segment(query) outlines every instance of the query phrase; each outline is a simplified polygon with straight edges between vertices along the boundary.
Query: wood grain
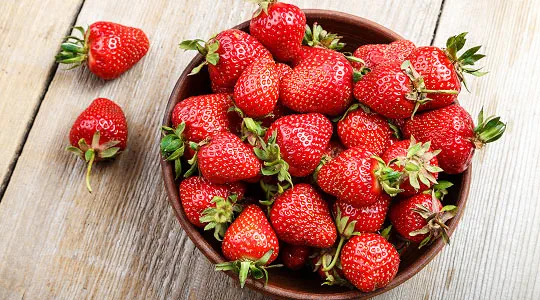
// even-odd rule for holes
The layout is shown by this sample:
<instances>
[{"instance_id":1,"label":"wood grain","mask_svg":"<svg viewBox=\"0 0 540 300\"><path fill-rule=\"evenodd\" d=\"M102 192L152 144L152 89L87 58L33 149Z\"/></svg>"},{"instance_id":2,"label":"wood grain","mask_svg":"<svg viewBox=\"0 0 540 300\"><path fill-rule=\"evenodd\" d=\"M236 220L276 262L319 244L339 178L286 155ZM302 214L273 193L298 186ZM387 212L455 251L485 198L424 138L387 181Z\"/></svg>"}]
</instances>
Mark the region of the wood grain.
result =
<instances>
[{"instance_id":1,"label":"wood grain","mask_svg":"<svg viewBox=\"0 0 540 300\"><path fill-rule=\"evenodd\" d=\"M0 1L0 66L0 146L0 196L4 190L20 150L41 100L50 82L54 69L54 56L62 37L68 32L70 25L78 13L82 0L46 0L42 1L30 0L17 1L13 0Z\"/></svg>"}]
</instances>

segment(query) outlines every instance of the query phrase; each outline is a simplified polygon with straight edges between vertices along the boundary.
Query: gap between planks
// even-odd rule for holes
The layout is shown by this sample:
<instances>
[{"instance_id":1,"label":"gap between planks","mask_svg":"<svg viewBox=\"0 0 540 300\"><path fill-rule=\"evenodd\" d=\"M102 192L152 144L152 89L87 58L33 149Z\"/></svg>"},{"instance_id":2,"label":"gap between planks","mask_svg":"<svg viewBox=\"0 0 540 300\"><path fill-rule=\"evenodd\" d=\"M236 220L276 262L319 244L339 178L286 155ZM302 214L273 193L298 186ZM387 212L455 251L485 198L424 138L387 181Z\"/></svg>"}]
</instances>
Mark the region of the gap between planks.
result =
<instances>
[{"instance_id":1,"label":"gap between planks","mask_svg":"<svg viewBox=\"0 0 540 300\"><path fill-rule=\"evenodd\" d=\"M444 8L445 2L447 0L442 0L441 4L435 25L435 26L430 44L432 47L434 44L434 42L436 38L436 34L437 34L439 28L439 24L441 19Z\"/></svg>"}]
</instances>

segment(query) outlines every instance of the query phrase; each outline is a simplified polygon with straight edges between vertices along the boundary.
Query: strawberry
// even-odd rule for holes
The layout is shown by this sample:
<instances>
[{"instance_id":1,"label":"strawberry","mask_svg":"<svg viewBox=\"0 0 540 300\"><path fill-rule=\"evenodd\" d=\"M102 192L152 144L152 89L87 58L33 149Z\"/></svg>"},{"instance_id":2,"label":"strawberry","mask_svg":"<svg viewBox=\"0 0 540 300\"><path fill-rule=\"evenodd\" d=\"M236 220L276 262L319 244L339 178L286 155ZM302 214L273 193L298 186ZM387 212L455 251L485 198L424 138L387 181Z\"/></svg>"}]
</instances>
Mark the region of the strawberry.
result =
<instances>
[{"instance_id":1,"label":"strawberry","mask_svg":"<svg viewBox=\"0 0 540 300\"><path fill-rule=\"evenodd\" d=\"M76 67L86 63L90 71L100 78L107 80L117 78L136 64L148 52L149 46L149 40L145 34L141 29L125 26L110 22L97 22L90 25L86 31L80 26L74 28L81 33L84 39L73 36L66 37L64 42L61 46L61 50L56 57L56 62L64 64L72 64Z\"/></svg>"},{"instance_id":2,"label":"strawberry","mask_svg":"<svg viewBox=\"0 0 540 300\"><path fill-rule=\"evenodd\" d=\"M259 60L250 65L243 71L236 84L234 90L234 101L237 107L241 109L246 116L251 117L262 117L271 113L274 109L278 100L279 94L279 74L275 63L267 60Z\"/></svg>"},{"instance_id":3,"label":"strawberry","mask_svg":"<svg viewBox=\"0 0 540 300\"><path fill-rule=\"evenodd\" d=\"M353 71L352 67L344 55L334 50L321 48L308 52L294 68L292 72L284 77L280 86L280 99L283 104L291 109L301 113L316 112L334 116L344 112L352 100L352 83Z\"/></svg>"},{"instance_id":4,"label":"strawberry","mask_svg":"<svg viewBox=\"0 0 540 300\"><path fill-rule=\"evenodd\" d=\"M404 238L415 243L420 243L419 248L432 242L442 236L447 243L449 239L446 230L449 228L444 224L456 215L457 211L457 207L453 205L448 205L443 207L435 192L426 191L427 193L418 194L408 198L403 199L391 206L388 216L395 230ZM448 182L441 182L445 188L453 185Z\"/></svg>"},{"instance_id":5,"label":"strawberry","mask_svg":"<svg viewBox=\"0 0 540 300\"><path fill-rule=\"evenodd\" d=\"M230 186L213 184L202 177L191 177L182 181L179 188L181 202L185 213L189 221L196 226L208 230L214 229L214 235L217 240L222 240L228 225L231 223L235 212L241 211L241 206L236 204L236 200L241 200L245 191L245 185L239 182L230 184Z\"/></svg>"},{"instance_id":6,"label":"strawberry","mask_svg":"<svg viewBox=\"0 0 540 300\"><path fill-rule=\"evenodd\" d=\"M290 73L292 72L292 68L289 65L281 63L277 63L276 66L279 76L279 80L281 81L283 77L284 77Z\"/></svg>"},{"instance_id":7,"label":"strawberry","mask_svg":"<svg viewBox=\"0 0 540 300\"><path fill-rule=\"evenodd\" d=\"M308 260L311 253L311 248L304 246L299 246L284 244L281 250L281 258L283 262L284 266L292 270L298 270L304 267Z\"/></svg>"},{"instance_id":8,"label":"strawberry","mask_svg":"<svg viewBox=\"0 0 540 300\"><path fill-rule=\"evenodd\" d=\"M327 118L320 114L314 113L309 114L301 114L285 116L275 121L266 132L266 141L275 133L277 137L276 142L279 147L282 158L289 166L289 173L294 176L301 177L311 174L315 169L319 163L332 135L332 124Z\"/></svg>"},{"instance_id":9,"label":"strawberry","mask_svg":"<svg viewBox=\"0 0 540 300\"><path fill-rule=\"evenodd\" d=\"M328 32L315 22L312 29L310 26L306 25L305 29L304 38L302 42L304 46L301 47L299 52L297 53L292 62L292 66L295 67L299 64L305 59L308 59L312 57L316 57L318 53L324 53L328 49L338 51L344 48L345 43L340 42L341 37L336 34Z\"/></svg>"},{"instance_id":10,"label":"strawberry","mask_svg":"<svg viewBox=\"0 0 540 300\"><path fill-rule=\"evenodd\" d=\"M342 143L348 148L353 148L357 146L363 146L377 155L381 155L386 148L388 148L393 132L387 120L379 115L373 113L368 109L362 106L355 104L353 104L344 117L338 121L337 132Z\"/></svg>"},{"instance_id":11,"label":"strawberry","mask_svg":"<svg viewBox=\"0 0 540 300\"><path fill-rule=\"evenodd\" d=\"M472 119L469 113L462 107L456 104L420 114L412 120L407 120L403 126L402 130L405 138L413 136L419 141L424 142L430 141L432 148L441 150L437 157L439 165L446 173L453 174L457 174L466 170L476 149L480 149L487 143L493 142L499 139L503 134L506 128L505 124L501 122L499 117L490 117L484 120L483 109L478 116L478 125L475 127Z\"/></svg>"},{"instance_id":12,"label":"strawberry","mask_svg":"<svg viewBox=\"0 0 540 300\"><path fill-rule=\"evenodd\" d=\"M438 173L443 171L438 165L438 161L436 156L440 153L440 150L432 151L430 147L431 142L421 143L417 143L413 136L408 140L399 141L390 146L381 157L389 167L397 171L402 172L402 178L399 187L401 191L399 195L403 197L407 197L429 189L432 185L437 183Z\"/></svg>"},{"instance_id":13,"label":"strawberry","mask_svg":"<svg viewBox=\"0 0 540 300\"><path fill-rule=\"evenodd\" d=\"M381 200L382 198L387 197L386 192L392 196L396 195L399 191L398 186L401 173L395 171L390 168L379 158L373 157L373 153L362 147L356 147L344 151L335 158L324 165L320 170L317 177L317 182L323 191L337 197L339 201L348 203L358 208L371 205Z\"/></svg>"},{"instance_id":14,"label":"strawberry","mask_svg":"<svg viewBox=\"0 0 540 300\"><path fill-rule=\"evenodd\" d=\"M71 128L69 135L70 145L65 149L87 161L86 184L89 192L93 192L90 183L90 176L93 163L108 159L114 159L119 153L127 148L128 131L126 119L122 110L117 104L110 100L105 98L97 98L78 116Z\"/></svg>"},{"instance_id":15,"label":"strawberry","mask_svg":"<svg viewBox=\"0 0 540 300\"><path fill-rule=\"evenodd\" d=\"M381 236L373 233L365 233L358 236L355 236L346 243L341 254L341 264L344 275L347 280L362 292L371 292L379 288L382 288L389 284L396 275L398 271L400 260L398 253L394 246Z\"/></svg>"},{"instance_id":16,"label":"strawberry","mask_svg":"<svg viewBox=\"0 0 540 300\"><path fill-rule=\"evenodd\" d=\"M258 59L264 59L272 61L272 56L268 50L258 41L255 38L244 32L236 29L229 29L220 33L206 42L199 39L182 41L180 48L186 50L196 50L205 57L205 61L200 65L192 70L191 74L195 74L199 72L203 66L208 65L208 69L214 92L220 91L230 91L235 85L242 72L250 65Z\"/></svg>"},{"instance_id":17,"label":"strawberry","mask_svg":"<svg viewBox=\"0 0 540 300\"><path fill-rule=\"evenodd\" d=\"M337 236L336 228L332 220L328 206L321 196L311 185L300 183L287 190L276 199L270 211L270 221L279 239L291 245L299 245L320 248L324 248L331 247L334 243Z\"/></svg>"},{"instance_id":18,"label":"strawberry","mask_svg":"<svg viewBox=\"0 0 540 300\"><path fill-rule=\"evenodd\" d=\"M362 60L364 62L351 62L352 66L357 70L360 70L364 68L370 69L370 70L381 64L387 63L400 62L406 59L409 55L416 47L413 42L406 40L398 40L388 44L373 44L363 45L356 49L353 56Z\"/></svg>"},{"instance_id":19,"label":"strawberry","mask_svg":"<svg viewBox=\"0 0 540 300\"><path fill-rule=\"evenodd\" d=\"M250 22L250 33L266 47L272 53L276 60L283 62L290 62L298 52L302 44L306 23L306 16L297 6L275 1L277 0L256 0L260 7L254 14Z\"/></svg>"},{"instance_id":20,"label":"strawberry","mask_svg":"<svg viewBox=\"0 0 540 300\"><path fill-rule=\"evenodd\" d=\"M377 232L382 228L390 202L390 196L383 196L376 202L368 206L357 208L343 201L336 201L333 206L333 214L337 216L338 210L341 211L341 215L344 217L349 217L349 221L356 221L354 228L355 231L363 233L368 232Z\"/></svg>"},{"instance_id":21,"label":"strawberry","mask_svg":"<svg viewBox=\"0 0 540 300\"><path fill-rule=\"evenodd\" d=\"M251 274L255 279L260 279L264 277L268 280L268 274L266 270L269 266L277 257L279 253L279 243L276 235L264 213L257 205L248 205L237 218L229 227L225 233L222 245L222 252L226 259L231 260L230 262L221 263L216 265L216 270L227 271L231 270L239 274L239 278L242 289L249 274Z\"/></svg>"}]
</instances>

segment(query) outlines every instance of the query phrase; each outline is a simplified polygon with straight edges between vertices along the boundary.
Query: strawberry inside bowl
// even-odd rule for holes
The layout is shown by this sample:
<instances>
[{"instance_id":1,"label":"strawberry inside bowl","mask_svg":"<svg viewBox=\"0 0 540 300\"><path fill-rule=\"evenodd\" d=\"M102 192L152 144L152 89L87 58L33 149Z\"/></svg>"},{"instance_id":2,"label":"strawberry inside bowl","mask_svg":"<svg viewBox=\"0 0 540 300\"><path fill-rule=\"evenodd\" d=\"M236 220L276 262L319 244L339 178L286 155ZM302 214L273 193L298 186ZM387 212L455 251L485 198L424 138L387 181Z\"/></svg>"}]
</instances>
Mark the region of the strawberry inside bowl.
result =
<instances>
[{"instance_id":1,"label":"strawberry inside bowl","mask_svg":"<svg viewBox=\"0 0 540 300\"><path fill-rule=\"evenodd\" d=\"M441 251L445 243L441 238L431 244L420 249L415 245L408 246L395 237L390 239L400 252L400 261L398 273L387 286L369 293L363 293L358 290L339 286L322 286L319 275L308 268L304 268L298 271L292 271L286 268L273 268L268 270L269 274L268 285L261 280L247 279L246 285L263 293L276 298L303 299L366 299L387 291L401 284L418 272ZM365 19L344 13L324 10L303 10L306 16L307 24L319 23L327 31L339 34L346 45L342 52L352 52L361 45L370 44L387 44L403 38L398 34L380 25ZM169 200L182 227L201 252L214 264L223 263L227 261L222 254L220 242L215 239L211 232L200 229L191 224L186 215L181 203L178 186L183 178L175 179L175 165L160 158L165 186L167 190ZM203 68L198 74L189 76L190 71L203 62L203 56L197 55L191 62L178 80L169 100L163 121L163 125L168 126L172 125L171 115L176 104L189 97L213 93L207 69ZM441 174L438 180L448 180L454 184L445 198L445 205L451 204L459 207L455 217L447 222L448 234L452 234L458 223L465 207L471 179L471 166L464 173L453 175ZM248 184L246 195L258 200L262 199L263 195L257 194L258 183ZM249 33L249 21L234 27ZM225 272L232 277L237 278L237 274L230 271Z\"/></svg>"}]
</instances>

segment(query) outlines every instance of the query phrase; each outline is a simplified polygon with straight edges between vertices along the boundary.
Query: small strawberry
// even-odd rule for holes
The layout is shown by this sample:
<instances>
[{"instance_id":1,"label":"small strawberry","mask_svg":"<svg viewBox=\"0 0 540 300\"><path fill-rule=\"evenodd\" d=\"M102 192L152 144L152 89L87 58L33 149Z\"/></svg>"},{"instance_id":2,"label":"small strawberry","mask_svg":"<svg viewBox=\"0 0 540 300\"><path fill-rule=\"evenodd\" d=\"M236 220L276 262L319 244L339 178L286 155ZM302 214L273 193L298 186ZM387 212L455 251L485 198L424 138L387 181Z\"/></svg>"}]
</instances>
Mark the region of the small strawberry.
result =
<instances>
[{"instance_id":1,"label":"small strawberry","mask_svg":"<svg viewBox=\"0 0 540 300\"><path fill-rule=\"evenodd\" d=\"M363 233L370 232L376 232L380 230L385 220L387 211L390 204L390 196L384 196L375 203L368 206L357 208L345 202L339 200L334 203L333 208L334 215L337 215L338 210L341 211L341 215L344 217L349 217L349 221L356 221L354 228L355 231Z\"/></svg>"},{"instance_id":2,"label":"small strawberry","mask_svg":"<svg viewBox=\"0 0 540 300\"><path fill-rule=\"evenodd\" d=\"M393 132L387 120L381 116L374 113L363 106L357 104L353 104L344 117L338 121L337 131L341 141L347 148L353 148L357 146L363 146L377 155L381 155L385 149L389 147Z\"/></svg>"},{"instance_id":3,"label":"small strawberry","mask_svg":"<svg viewBox=\"0 0 540 300\"><path fill-rule=\"evenodd\" d=\"M362 60L364 62L350 62L356 70L360 70L364 68L370 69L370 70L381 64L387 63L400 62L404 61L416 47L413 42L406 40L398 40L388 44L373 44L363 45L356 49L353 56Z\"/></svg>"},{"instance_id":4,"label":"small strawberry","mask_svg":"<svg viewBox=\"0 0 540 300\"><path fill-rule=\"evenodd\" d=\"M69 135L70 145L65 149L87 161L86 184L89 192L93 192L90 185L90 176L93 163L108 159L114 159L119 153L127 148L128 131L126 119L122 110L117 104L110 100L105 98L97 98L78 116L71 128Z\"/></svg>"},{"instance_id":5,"label":"small strawberry","mask_svg":"<svg viewBox=\"0 0 540 300\"><path fill-rule=\"evenodd\" d=\"M350 239L345 245L341 254L341 264L344 275L347 280L362 292L371 292L388 285L397 274L400 262L399 254L393 245L380 235L372 233L365 233Z\"/></svg>"},{"instance_id":6,"label":"small strawberry","mask_svg":"<svg viewBox=\"0 0 540 300\"><path fill-rule=\"evenodd\" d=\"M196 226L208 230L214 229L214 237L218 240L222 240L228 225L231 223L235 212L241 212L241 206L236 204L236 200L241 200L245 191L245 185L239 182L230 184L230 186L213 184L202 177L191 177L182 181L179 188L181 202L185 213L189 221Z\"/></svg>"},{"instance_id":7,"label":"small strawberry","mask_svg":"<svg viewBox=\"0 0 540 300\"><path fill-rule=\"evenodd\" d=\"M475 149L480 149L487 143L493 142L499 139L503 134L506 128L505 124L501 122L499 117L490 117L484 120L483 109L478 116L478 125L475 127L472 119L469 113L462 107L456 104L417 115L413 120L407 120L402 128L405 139L412 136L421 142L426 142L430 141L432 148L441 150L437 157L439 165L446 173L453 174L457 174L466 170L473 156Z\"/></svg>"},{"instance_id":8,"label":"small strawberry","mask_svg":"<svg viewBox=\"0 0 540 300\"><path fill-rule=\"evenodd\" d=\"M280 82L279 78L279 74L275 63L267 60L259 60L250 65L243 71L236 84L234 90L234 101L237 107L241 109L246 116L255 118L267 115L273 112L279 97L279 86Z\"/></svg>"},{"instance_id":9,"label":"small strawberry","mask_svg":"<svg viewBox=\"0 0 540 300\"><path fill-rule=\"evenodd\" d=\"M146 35L141 29L125 26L110 22L97 22L90 25L86 31L80 26L74 28L82 34L83 39L73 36L69 36L65 38L65 42L61 45L61 50L56 57L56 62L66 64L72 64L76 67L86 63L90 71L100 78L107 80L117 78L132 67L148 52L149 46L149 41Z\"/></svg>"},{"instance_id":10,"label":"small strawberry","mask_svg":"<svg viewBox=\"0 0 540 300\"><path fill-rule=\"evenodd\" d=\"M281 250L281 258L283 262L284 266L292 270L298 270L304 267L308 261L311 253L311 248L304 246L299 246L284 244Z\"/></svg>"},{"instance_id":11,"label":"small strawberry","mask_svg":"<svg viewBox=\"0 0 540 300\"><path fill-rule=\"evenodd\" d=\"M381 157L389 167L397 171L402 172L402 178L399 186L400 190L399 196L404 197L408 197L428 189L433 185L437 183L438 173L443 171L438 165L438 161L436 156L440 153L440 150L432 151L430 147L431 142L421 143L417 143L412 135L410 139L396 142L387 149Z\"/></svg>"},{"instance_id":12,"label":"small strawberry","mask_svg":"<svg viewBox=\"0 0 540 300\"><path fill-rule=\"evenodd\" d=\"M279 239L291 245L300 245L318 248L324 248L331 247L335 242L337 235L336 228L332 220L328 206L321 196L310 184L295 184L295 186L287 190L276 199L270 211L270 221Z\"/></svg>"},{"instance_id":13,"label":"small strawberry","mask_svg":"<svg viewBox=\"0 0 540 300\"><path fill-rule=\"evenodd\" d=\"M303 40L306 23L306 16L297 6L275 1L277 0L256 0L260 7L254 14L250 23L250 33L266 47L274 56L276 60L283 62L290 62L299 51Z\"/></svg>"},{"instance_id":14,"label":"small strawberry","mask_svg":"<svg viewBox=\"0 0 540 300\"><path fill-rule=\"evenodd\" d=\"M208 69L213 88L216 93L218 90L225 91L234 88L236 82L244 70L255 61L259 59L266 59L272 62L272 56L268 50L258 41L255 38L244 32L236 29L230 29L221 32L206 43L200 39L183 41L180 45L180 48L186 50L196 50L205 57L205 61L200 65L192 70L191 74L197 74L203 66L208 65Z\"/></svg>"},{"instance_id":15,"label":"small strawberry","mask_svg":"<svg viewBox=\"0 0 540 300\"><path fill-rule=\"evenodd\" d=\"M250 275L257 279L266 278L266 283L268 280L268 272L265 270L273 266L267 266L276 259L279 253L279 243L275 233L268 221L263 211L257 205L248 205L226 231L222 246L223 255L231 262L220 263L216 265L216 270L227 271L233 271L239 274L239 280L242 288L244 287L246 279Z\"/></svg>"},{"instance_id":16,"label":"small strawberry","mask_svg":"<svg viewBox=\"0 0 540 300\"><path fill-rule=\"evenodd\" d=\"M419 248L432 242L442 236L446 243L450 241L447 232L448 227L444 224L456 215L457 211L457 207L453 205L448 205L443 207L435 191L426 191L426 193L417 194L409 198L404 199L392 205L389 211L389 218L395 230L404 238L412 242L420 244ZM441 186L446 188L452 185L450 182L441 182Z\"/></svg>"}]
</instances>

